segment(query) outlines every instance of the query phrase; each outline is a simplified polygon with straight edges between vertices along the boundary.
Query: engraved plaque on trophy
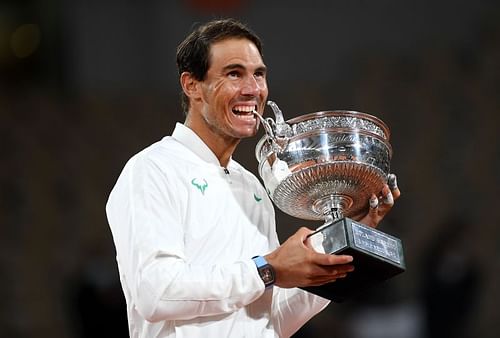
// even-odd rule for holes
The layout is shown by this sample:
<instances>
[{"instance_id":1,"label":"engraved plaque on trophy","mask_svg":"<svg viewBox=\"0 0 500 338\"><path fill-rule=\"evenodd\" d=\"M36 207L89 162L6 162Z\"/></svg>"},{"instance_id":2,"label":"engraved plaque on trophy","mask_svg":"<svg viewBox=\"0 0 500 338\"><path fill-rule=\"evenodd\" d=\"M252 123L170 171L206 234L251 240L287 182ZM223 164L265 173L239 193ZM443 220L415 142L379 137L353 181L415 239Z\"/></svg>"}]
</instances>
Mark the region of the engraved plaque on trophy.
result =
<instances>
[{"instance_id":1,"label":"engraved plaque on trophy","mask_svg":"<svg viewBox=\"0 0 500 338\"><path fill-rule=\"evenodd\" d=\"M354 271L332 283L305 289L321 296L337 301L342 301L369 287L405 271L405 265L401 241L397 238L357 222L350 218L367 213L369 197L381 191L388 178L392 153L389 128L380 119L365 113L350 111L324 111L303 115L285 122L282 112L274 102L268 101L275 115L275 120L258 116L266 132L256 145L256 156L259 162L258 170L271 199L280 210L294 217L310 220L325 220L323 224L308 238L309 244L318 252L333 254L348 254L354 256Z\"/></svg>"}]
</instances>

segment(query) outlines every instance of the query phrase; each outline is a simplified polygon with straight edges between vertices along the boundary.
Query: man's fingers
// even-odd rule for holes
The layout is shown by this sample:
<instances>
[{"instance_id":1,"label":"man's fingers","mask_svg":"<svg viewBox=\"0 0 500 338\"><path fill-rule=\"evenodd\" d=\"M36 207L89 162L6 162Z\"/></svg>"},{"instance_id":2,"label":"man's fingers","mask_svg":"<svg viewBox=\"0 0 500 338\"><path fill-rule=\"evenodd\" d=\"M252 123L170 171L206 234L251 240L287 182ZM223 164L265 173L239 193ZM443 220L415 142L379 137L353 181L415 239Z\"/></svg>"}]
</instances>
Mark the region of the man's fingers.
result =
<instances>
[{"instance_id":1,"label":"man's fingers","mask_svg":"<svg viewBox=\"0 0 500 338\"><path fill-rule=\"evenodd\" d=\"M354 266L348 264L345 265L329 266L322 266L317 268L322 269L315 272L315 281L311 282L314 284L319 285L332 282L340 278L345 278L350 272L354 271Z\"/></svg>"},{"instance_id":2,"label":"man's fingers","mask_svg":"<svg viewBox=\"0 0 500 338\"><path fill-rule=\"evenodd\" d=\"M351 263L353 261L353 257L349 255L344 255L326 254L316 253L315 251L313 258L313 262L318 265L326 266L339 265Z\"/></svg>"},{"instance_id":3,"label":"man's fingers","mask_svg":"<svg viewBox=\"0 0 500 338\"><path fill-rule=\"evenodd\" d=\"M323 270L325 275L339 275L354 271L354 265L350 264L344 264L340 265L322 266L319 267Z\"/></svg>"},{"instance_id":4,"label":"man's fingers","mask_svg":"<svg viewBox=\"0 0 500 338\"><path fill-rule=\"evenodd\" d=\"M335 267L335 273L337 277L343 275L345 276L348 273L354 271L354 266L350 264L343 264L345 265L340 265Z\"/></svg>"},{"instance_id":5,"label":"man's fingers","mask_svg":"<svg viewBox=\"0 0 500 338\"><path fill-rule=\"evenodd\" d=\"M397 176L394 174L389 174L388 177L388 181L387 183L390 190L395 200L399 197L401 193L400 192L397 181Z\"/></svg>"},{"instance_id":6,"label":"man's fingers","mask_svg":"<svg viewBox=\"0 0 500 338\"><path fill-rule=\"evenodd\" d=\"M394 198L392 193L389 187L386 184L382 190L382 194L381 201L384 205L392 207L394 204Z\"/></svg>"},{"instance_id":7,"label":"man's fingers","mask_svg":"<svg viewBox=\"0 0 500 338\"><path fill-rule=\"evenodd\" d=\"M369 200L369 214L373 216L377 215L379 203L379 200L376 195L372 194L372 195Z\"/></svg>"},{"instance_id":8,"label":"man's fingers","mask_svg":"<svg viewBox=\"0 0 500 338\"><path fill-rule=\"evenodd\" d=\"M397 178L395 174L389 174L388 177L388 185L391 190L392 191L398 188L397 182Z\"/></svg>"}]
</instances>

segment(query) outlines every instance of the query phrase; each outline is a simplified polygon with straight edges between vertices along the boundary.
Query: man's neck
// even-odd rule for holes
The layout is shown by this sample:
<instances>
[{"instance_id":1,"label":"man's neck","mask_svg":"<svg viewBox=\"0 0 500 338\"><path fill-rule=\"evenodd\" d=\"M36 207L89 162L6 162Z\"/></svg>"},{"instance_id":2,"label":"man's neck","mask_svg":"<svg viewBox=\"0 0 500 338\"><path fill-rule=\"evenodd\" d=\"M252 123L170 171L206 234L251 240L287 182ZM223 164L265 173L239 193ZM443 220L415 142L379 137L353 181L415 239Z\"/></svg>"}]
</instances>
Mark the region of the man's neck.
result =
<instances>
[{"instance_id":1,"label":"man's neck","mask_svg":"<svg viewBox=\"0 0 500 338\"><path fill-rule=\"evenodd\" d=\"M239 139L231 138L222 136L205 127L201 128L197 127L197 125L187 118L183 124L189 128L198 135L202 141L206 144L215 155L219 161L220 165L223 167L227 167L232 155L240 141Z\"/></svg>"}]
</instances>

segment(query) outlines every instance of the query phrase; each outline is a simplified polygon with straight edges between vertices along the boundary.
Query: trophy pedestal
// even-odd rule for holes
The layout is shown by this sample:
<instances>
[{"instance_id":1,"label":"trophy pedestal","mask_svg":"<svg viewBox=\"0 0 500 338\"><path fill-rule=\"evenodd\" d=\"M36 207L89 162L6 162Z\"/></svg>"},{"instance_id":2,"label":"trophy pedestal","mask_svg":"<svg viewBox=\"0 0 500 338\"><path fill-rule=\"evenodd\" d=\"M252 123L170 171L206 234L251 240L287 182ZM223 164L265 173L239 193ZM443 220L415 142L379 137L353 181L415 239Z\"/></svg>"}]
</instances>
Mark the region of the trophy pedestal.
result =
<instances>
[{"instance_id":1,"label":"trophy pedestal","mask_svg":"<svg viewBox=\"0 0 500 338\"><path fill-rule=\"evenodd\" d=\"M322 253L351 255L354 259L352 263L356 269L344 278L339 278L334 282L319 286L302 288L305 290L337 302L341 302L377 284L405 271L405 267L402 244L399 239L375 229L356 222L348 218L342 218L320 229L309 236L308 241L315 250Z\"/></svg>"}]
</instances>

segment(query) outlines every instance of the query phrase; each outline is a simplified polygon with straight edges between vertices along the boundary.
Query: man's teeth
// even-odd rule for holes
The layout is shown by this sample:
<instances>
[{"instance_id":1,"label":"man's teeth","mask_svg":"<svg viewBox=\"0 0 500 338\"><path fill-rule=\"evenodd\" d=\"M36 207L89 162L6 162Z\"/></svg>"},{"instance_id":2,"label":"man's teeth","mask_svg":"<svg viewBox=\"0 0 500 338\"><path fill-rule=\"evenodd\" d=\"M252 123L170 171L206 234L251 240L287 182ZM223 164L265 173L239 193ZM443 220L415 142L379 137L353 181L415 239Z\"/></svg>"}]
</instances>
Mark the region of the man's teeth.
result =
<instances>
[{"instance_id":1,"label":"man's teeth","mask_svg":"<svg viewBox=\"0 0 500 338\"><path fill-rule=\"evenodd\" d=\"M233 112L237 114L244 114L253 113L253 111L257 108L254 106L238 106L233 108Z\"/></svg>"}]
</instances>

